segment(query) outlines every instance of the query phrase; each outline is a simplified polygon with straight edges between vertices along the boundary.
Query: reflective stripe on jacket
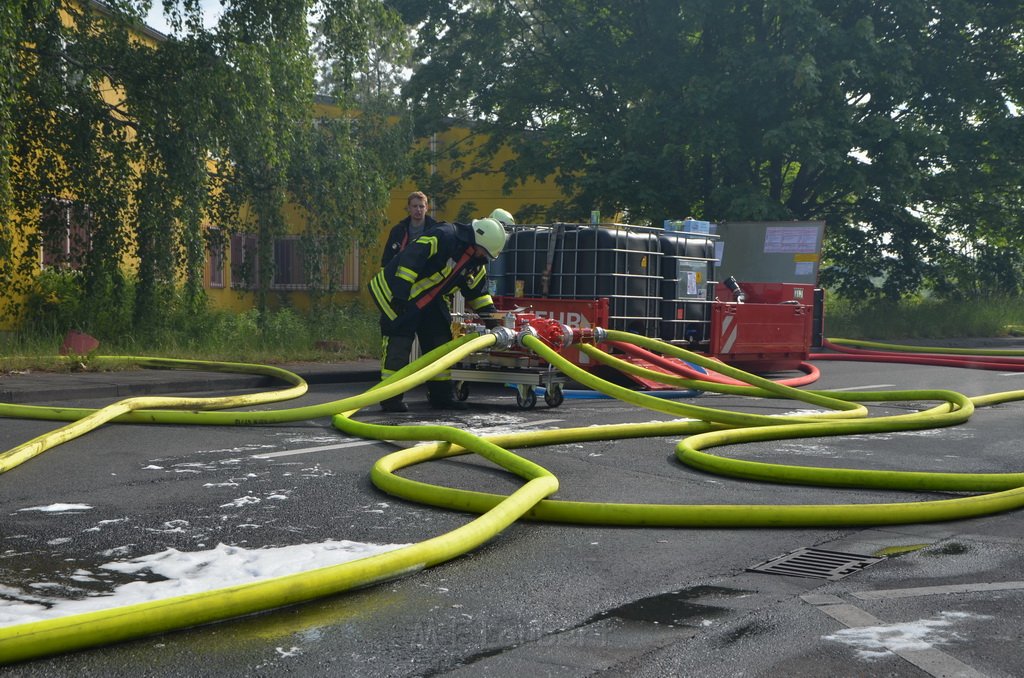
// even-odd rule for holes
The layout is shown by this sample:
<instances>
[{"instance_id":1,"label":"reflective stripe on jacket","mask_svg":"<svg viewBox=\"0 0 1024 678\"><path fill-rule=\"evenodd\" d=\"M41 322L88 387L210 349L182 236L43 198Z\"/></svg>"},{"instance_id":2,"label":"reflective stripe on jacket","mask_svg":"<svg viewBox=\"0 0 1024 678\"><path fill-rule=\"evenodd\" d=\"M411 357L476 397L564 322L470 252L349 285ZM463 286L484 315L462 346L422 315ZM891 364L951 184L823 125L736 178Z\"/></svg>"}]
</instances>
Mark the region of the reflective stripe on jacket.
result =
<instances>
[{"instance_id":1,"label":"reflective stripe on jacket","mask_svg":"<svg viewBox=\"0 0 1024 678\"><path fill-rule=\"evenodd\" d=\"M464 224L442 223L409 244L370 280L369 289L376 304L391 321L399 316L399 310L411 304L420 309L457 288L461 290L469 307L478 312L494 312L494 304L487 290L486 259L474 256L475 246L471 226Z\"/></svg>"}]
</instances>

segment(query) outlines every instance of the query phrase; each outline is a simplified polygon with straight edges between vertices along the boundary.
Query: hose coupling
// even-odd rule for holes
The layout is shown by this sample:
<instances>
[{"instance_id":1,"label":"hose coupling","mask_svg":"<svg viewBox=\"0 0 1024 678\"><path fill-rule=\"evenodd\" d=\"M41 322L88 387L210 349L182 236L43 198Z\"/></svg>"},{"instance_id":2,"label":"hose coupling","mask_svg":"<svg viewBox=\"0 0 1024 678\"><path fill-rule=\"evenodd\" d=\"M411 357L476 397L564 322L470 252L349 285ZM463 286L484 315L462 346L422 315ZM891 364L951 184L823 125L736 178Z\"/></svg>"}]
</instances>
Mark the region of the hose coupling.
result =
<instances>
[{"instance_id":1,"label":"hose coupling","mask_svg":"<svg viewBox=\"0 0 1024 678\"><path fill-rule=\"evenodd\" d=\"M558 328L549 338L556 350L560 350L560 348L569 348L573 343L574 336L573 329L569 326L563 323L559 323ZM560 347L556 344L560 343Z\"/></svg>"},{"instance_id":2,"label":"hose coupling","mask_svg":"<svg viewBox=\"0 0 1024 678\"><path fill-rule=\"evenodd\" d=\"M595 345L604 342L607 338L607 332L604 328L598 327L591 328L573 328L571 342L577 344L591 344Z\"/></svg>"},{"instance_id":3,"label":"hose coupling","mask_svg":"<svg viewBox=\"0 0 1024 678\"><path fill-rule=\"evenodd\" d=\"M516 342L516 334L514 330L505 326L497 326L488 331L496 337L494 347L500 350L506 350L512 348Z\"/></svg>"},{"instance_id":4,"label":"hose coupling","mask_svg":"<svg viewBox=\"0 0 1024 678\"><path fill-rule=\"evenodd\" d=\"M524 343L525 337L530 337L539 338L537 330L529 325L522 328L516 337L516 344L522 348L527 348Z\"/></svg>"}]
</instances>

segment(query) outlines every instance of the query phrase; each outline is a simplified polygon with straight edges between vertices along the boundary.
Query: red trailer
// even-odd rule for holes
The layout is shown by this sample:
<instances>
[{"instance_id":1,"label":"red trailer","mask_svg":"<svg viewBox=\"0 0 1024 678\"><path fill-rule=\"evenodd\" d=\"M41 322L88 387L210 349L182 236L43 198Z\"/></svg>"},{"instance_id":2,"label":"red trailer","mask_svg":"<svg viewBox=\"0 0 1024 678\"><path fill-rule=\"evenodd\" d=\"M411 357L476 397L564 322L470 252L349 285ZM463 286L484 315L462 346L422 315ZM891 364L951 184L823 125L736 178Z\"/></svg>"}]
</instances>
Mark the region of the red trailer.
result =
<instances>
[{"instance_id":1,"label":"red trailer","mask_svg":"<svg viewBox=\"0 0 1024 678\"><path fill-rule=\"evenodd\" d=\"M689 341L669 341L708 355L745 370L761 373L794 370L807 360L816 335L815 324L820 315L815 310L816 289L810 285L778 283L739 283L746 296L743 303L735 302L733 292L722 283L715 283L715 297L704 306L709 318L689 320L706 338ZM495 300L500 309L508 311L520 310L556 320L574 328L608 327L608 299L582 300L525 297L519 298L498 296ZM562 353L567 359L586 370L596 367L587 355L571 347Z\"/></svg>"},{"instance_id":2,"label":"red trailer","mask_svg":"<svg viewBox=\"0 0 1024 678\"><path fill-rule=\"evenodd\" d=\"M656 338L714 357L745 370L761 373L795 370L808 359L812 346L821 346L823 292L816 286L824 224L820 222L741 222L689 233L620 224L558 224L514 226L505 250L491 268L495 302L502 311L528 313L576 328L602 327ZM513 350L474 358L459 375L465 380L502 380L518 388L520 406L532 407L536 400L531 387L551 383L558 405L560 382L537 357ZM569 347L563 354L577 366L590 370L598 368L587 355ZM646 388L659 388L658 384L632 377ZM664 372L635 357L619 356Z\"/></svg>"},{"instance_id":3,"label":"red trailer","mask_svg":"<svg viewBox=\"0 0 1024 678\"><path fill-rule=\"evenodd\" d=\"M818 296L813 285L739 282L739 287L745 296L743 303L735 301L735 293L720 281L715 287L715 299L710 306L711 312L707 353L726 363L753 372L775 372L795 369L808 358L814 338L814 301Z\"/></svg>"}]
</instances>

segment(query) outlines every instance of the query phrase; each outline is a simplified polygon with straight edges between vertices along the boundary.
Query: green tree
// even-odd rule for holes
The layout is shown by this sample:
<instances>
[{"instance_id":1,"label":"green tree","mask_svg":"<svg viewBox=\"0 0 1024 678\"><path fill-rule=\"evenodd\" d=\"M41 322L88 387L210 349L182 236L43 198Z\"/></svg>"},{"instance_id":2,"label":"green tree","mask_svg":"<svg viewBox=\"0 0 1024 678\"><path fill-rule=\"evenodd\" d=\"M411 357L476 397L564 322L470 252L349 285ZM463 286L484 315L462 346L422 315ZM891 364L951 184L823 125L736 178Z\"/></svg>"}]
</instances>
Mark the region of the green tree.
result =
<instances>
[{"instance_id":1,"label":"green tree","mask_svg":"<svg viewBox=\"0 0 1024 678\"><path fill-rule=\"evenodd\" d=\"M371 22L385 42L400 44L403 37L386 6L364 0L240 0L226 4L215 28L205 29L199 0L164 0L163 7L174 34L160 37L139 23L151 4L148 0L80 1L21 0L4 8L0 60L0 149L0 208L14 217L0 229L0 284L13 290L36 271L39 246L67 225L45 218L47 201L71 201L87 211L88 249L80 270L84 294L83 317L96 319L127 302L134 316L106 325L107 331L127 331L126 322L158 331L167 323L169 305L182 301L186 310L203 305L204 223L259 234L257 304L263 310L270 304L274 237L284 232L284 207L289 202L304 207L311 263L374 237L383 223L389 187L403 168L408 139L388 128L385 119L370 114L361 119L349 108L357 70L367 61L368 41L357 28ZM315 72L311 19L325 27L319 35L320 54L333 59L332 79L321 86L342 105L337 119L314 120ZM139 261L134 301L120 265L126 256ZM26 249L14 251L17 231L29 235Z\"/></svg>"},{"instance_id":2,"label":"green tree","mask_svg":"<svg viewBox=\"0 0 1024 678\"><path fill-rule=\"evenodd\" d=\"M719 0L618 2L614 0L478 0L466 3L397 1L405 22L421 26L416 54L418 66L406 90L424 126L436 127L451 115L469 120L496 145L509 143L518 155L505 169L512 182L528 177L552 177L570 195L565 218L580 218L596 206L606 213L622 211L641 224L692 213L716 220L771 219L824 219L828 226L829 283L851 294L874 294L869 278L883 277L882 293L895 298L929 283L951 285L942 263L957 241L1021 246L1022 131L1024 6L1015 0L885 0L880 2L791 0Z\"/></svg>"}]
</instances>

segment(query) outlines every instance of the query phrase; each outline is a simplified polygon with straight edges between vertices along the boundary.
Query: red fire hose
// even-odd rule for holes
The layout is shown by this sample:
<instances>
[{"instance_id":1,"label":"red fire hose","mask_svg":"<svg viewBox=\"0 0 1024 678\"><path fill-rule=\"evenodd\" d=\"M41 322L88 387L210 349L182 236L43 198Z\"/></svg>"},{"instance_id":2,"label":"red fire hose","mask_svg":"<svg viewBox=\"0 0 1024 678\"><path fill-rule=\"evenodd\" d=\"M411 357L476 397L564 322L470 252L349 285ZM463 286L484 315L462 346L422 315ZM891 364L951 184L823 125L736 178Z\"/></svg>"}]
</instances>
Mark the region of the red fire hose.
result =
<instances>
[{"instance_id":1,"label":"red fire hose","mask_svg":"<svg viewBox=\"0 0 1024 678\"><path fill-rule=\"evenodd\" d=\"M985 355L964 353L962 349L955 349L941 353L913 351L913 347L900 346L898 350L881 350L874 348L863 348L844 345L825 339L822 347L838 353L816 353L811 355L811 360L838 360L872 362L887 362L1004 371L1024 371L1024 353L1019 357L1012 355Z\"/></svg>"},{"instance_id":2,"label":"red fire hose","mask_svg":"<svg viewBox=\"0 0 1024 678\"><path fill-rule=\"evenodd\" d=\"M733 385L747 385L742 382L717 373L700 371L685 363L674 361L630 343L615 341L610 341L608 344L631 356L645 360L674 374L687 378ZM795 387L803 386L815 382L820 376L820 371L814 366L806 362L801 362L800 369L806 373L802 376L779 380L778 383L788 386Z\"/></svg>"}]
</instances>

